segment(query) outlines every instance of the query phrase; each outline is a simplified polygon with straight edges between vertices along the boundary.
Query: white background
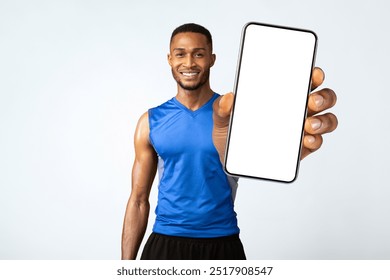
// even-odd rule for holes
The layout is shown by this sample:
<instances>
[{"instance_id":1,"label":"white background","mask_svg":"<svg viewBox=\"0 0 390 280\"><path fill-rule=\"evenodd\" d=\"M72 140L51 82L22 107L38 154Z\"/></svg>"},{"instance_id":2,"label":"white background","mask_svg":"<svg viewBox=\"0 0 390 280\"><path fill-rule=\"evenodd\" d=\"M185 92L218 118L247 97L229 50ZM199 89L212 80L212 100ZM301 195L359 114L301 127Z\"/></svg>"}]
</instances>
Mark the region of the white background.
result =
<instances>
[{"instance_id":1,"label":"white background","mask_svg":"<svg viewBox=\"0 0 390 280\"><path fill-rule=\"evenodd\" d=\"M166 60L170 34L175 27L186 22L198 22L212 31L217 62L211 73L212 88L221 94L233 89L241 28L247 21L256 21L312 29L320 37L316 63L327 72L324 86L333 88L338 94L338 105L332 110L339 117L339 128L331 135L325 136L323 148L302 162L298 180L291 185L241 179L236 201L241 236L249 259L390 259L390 211L388 179L390 144L388 109L390 102L387 88L390 44L388 33L390 6L384 1L244 1L117 1L81 0L53 1L1 0L0 8L0 259L120 259L120 244L123 216L130 191L130 171L134 157L132 136L139 116L149 108L158 105L175 95L176 87ZM157 189L155 183L151 196L151 215L147 235L153 223Z\"/></svg>"}]
</instances>

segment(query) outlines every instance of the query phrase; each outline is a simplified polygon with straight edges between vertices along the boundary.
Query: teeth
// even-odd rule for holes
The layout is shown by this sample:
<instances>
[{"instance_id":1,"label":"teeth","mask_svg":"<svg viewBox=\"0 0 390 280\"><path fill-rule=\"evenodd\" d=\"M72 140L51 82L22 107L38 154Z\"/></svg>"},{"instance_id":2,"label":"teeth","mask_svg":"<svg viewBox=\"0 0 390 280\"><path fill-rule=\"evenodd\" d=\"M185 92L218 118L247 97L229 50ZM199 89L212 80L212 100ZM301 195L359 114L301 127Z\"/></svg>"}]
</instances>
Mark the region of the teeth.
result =
<instances>
[{"instance_id":1,"label":"teeth","mask_svg":"<svg viewBox=\"0 0 390 280\"><path fill-rule=\"evenodd\" d=\"M194 76L198 74L194 72L190 73L183 72L182 74L185 76Z\"/></svg>"}]
</instances>

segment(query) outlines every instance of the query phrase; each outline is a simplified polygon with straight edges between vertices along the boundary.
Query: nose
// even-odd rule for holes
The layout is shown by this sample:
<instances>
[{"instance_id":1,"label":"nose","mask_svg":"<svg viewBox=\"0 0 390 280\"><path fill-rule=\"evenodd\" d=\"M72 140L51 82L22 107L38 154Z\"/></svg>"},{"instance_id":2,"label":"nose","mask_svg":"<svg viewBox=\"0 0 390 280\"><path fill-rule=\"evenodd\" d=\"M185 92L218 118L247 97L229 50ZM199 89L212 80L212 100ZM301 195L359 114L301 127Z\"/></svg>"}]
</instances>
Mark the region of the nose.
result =
<instances>
[{"instance_id":1,"label":"nose","mask_svg":"<svg viewBox=\"0 0 390 280\"><path fill-rule=\"evenodd\" d=\"M194 60L192 55L187 55L189 56L186 56L185 62L185 66L188 67L190 67L194 65Z\"/></svg>"}]
</instances>

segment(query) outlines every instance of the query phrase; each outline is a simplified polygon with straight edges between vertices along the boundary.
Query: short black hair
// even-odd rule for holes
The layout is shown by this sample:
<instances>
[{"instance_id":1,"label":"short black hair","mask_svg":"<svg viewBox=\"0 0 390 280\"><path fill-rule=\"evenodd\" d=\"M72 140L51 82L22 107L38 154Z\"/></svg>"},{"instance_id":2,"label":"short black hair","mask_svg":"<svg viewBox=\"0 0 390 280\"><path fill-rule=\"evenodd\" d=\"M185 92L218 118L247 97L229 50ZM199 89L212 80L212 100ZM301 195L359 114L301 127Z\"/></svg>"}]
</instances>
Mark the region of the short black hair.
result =
<instances>
[{"instance_id":1,"label":"short black hair","mask_svg":"<svg viewBox=\"0 0 390 280\"><path fill-rule=\"evenodd\" d=\"M171 36L170 43L172 43L173 37L178 34L181 33L190 32L203 34L206 38L207 39L207 43L211 45L211 51L212 49L212 36L210 32L204 27L198 24L192 23L187 23L178 27L173 31Z\"/></svg>"}]
</instances>

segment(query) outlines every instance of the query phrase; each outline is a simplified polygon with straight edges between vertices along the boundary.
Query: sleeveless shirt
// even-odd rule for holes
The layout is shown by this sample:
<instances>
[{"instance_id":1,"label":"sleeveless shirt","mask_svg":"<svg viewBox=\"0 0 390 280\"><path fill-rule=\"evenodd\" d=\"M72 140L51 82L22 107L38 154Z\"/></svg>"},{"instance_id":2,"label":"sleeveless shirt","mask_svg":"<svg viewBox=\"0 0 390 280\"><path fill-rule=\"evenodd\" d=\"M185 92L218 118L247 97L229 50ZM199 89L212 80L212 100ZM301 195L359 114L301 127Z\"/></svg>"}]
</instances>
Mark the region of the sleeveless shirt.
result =
<instances>
[{"instance_id":1,"label":"sleeveless shirt","mask_svg":"<svg viewBox=\"0 0 390 280\"><path fill-rule=\"evenodd\" d=\"M159 162L158 167L160 179L158 189L158 202L155 210L156 218L152 231L162 234L176 236L202 238L211 238L231 235L239 233L232 195L232 190L229 184L229 180L222 167L218 153L212 141L212 130L213 126L212 111L213 102L219 95L214 93L211 99L199 109L192 111L179 102L175 97L159 106L149 110L150 142L158 155Z\"/></svg>"}]
</instances>

